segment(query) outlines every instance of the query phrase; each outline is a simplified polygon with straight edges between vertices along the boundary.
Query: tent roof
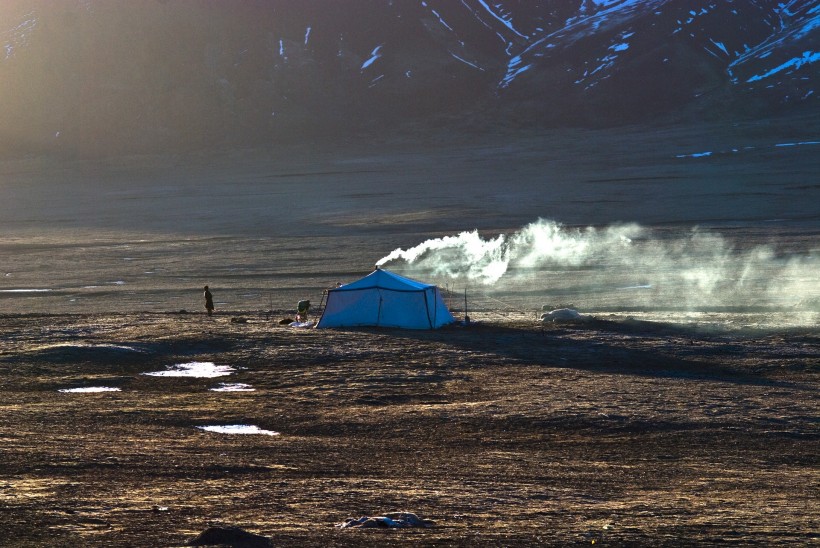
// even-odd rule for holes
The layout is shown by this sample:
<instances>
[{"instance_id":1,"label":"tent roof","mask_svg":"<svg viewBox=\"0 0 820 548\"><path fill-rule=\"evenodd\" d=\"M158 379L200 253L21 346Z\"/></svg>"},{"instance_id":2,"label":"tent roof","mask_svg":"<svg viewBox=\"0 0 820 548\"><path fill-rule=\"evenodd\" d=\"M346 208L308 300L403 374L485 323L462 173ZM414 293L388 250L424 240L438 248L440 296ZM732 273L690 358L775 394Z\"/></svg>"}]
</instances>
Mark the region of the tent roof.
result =
<instances>
[{"instance_id":1,"label":"tent roof","mask_svg":"<svg viewBox=\"0 0 820 548\"><path fill-rule=\"evenodd\" d=\"M380 288L398 291L421 291L435 286L404 277L389 271L378 268L371 273L363 278L351 283L343 285L332 291L340 291L357 290L375 288Z\"/></svg>"}]
</instances>

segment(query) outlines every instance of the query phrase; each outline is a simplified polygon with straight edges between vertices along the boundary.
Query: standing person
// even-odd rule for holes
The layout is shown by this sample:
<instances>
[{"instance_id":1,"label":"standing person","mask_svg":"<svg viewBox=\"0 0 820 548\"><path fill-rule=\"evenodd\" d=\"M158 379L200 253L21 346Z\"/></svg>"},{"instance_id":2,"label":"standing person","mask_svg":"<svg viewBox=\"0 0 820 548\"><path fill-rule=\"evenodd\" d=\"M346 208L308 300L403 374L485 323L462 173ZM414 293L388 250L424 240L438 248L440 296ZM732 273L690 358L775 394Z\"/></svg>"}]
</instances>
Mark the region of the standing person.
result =
<instances>
[{"instance_id":1,"label":"standing person","mask_svg":"<svg viewBox=\"0 0 820 548\"><path fill-rule=\"evenodd\" d=\"M211 316L213 312L214 308L213 297L209 289L208 285L205 285L204 287L205 307L209 316Z\"/></svg>"}]
</instances>

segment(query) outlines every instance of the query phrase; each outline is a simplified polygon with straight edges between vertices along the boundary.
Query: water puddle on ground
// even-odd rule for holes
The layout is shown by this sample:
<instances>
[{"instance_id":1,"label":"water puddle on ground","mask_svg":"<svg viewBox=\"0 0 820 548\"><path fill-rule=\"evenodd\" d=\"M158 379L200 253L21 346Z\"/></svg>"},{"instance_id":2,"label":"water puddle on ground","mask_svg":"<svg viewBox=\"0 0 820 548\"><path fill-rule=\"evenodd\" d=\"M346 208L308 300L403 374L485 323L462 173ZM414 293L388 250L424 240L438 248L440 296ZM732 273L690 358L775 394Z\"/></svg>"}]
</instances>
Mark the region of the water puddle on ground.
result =
<instances>
[{"instance_id":1,"label":"water puddle on ground","mask_svg":"<svg viewBox=\"0 0 820 548\"><path fill-rule=\"evenodd\" d=\"M225 365L217 365L212 362L190 362L169 366L168 370L142 373L143 375L161 377L180 377L203 378L212 378L230 375L235 371L235 368Z\"/></svg>"},{"instance_id":2,"label":"water puddle on ground","mask_svg":"<svg viewBox=\"0 0 820 548\"><path fill-rule=\"evenodd\" d=\"M0 290L0 293L44 293L53 291L52 289L34 288L22 288L18 289L4 289Z\"/></svg>"},{"instance_id":3,"label":"water puddle on ground","mask_svg":"<svg viewBox=\"0 0 820 548\"><path fill-rule=\"evenodd\" d=\"M143 350L131 346L112 344L96 344L98 345L83 343L56 343L33 347L32 350L39 351L90 352L97 351L108 351L118 353L142 353ZM56 330L50 332L55 334L80 335L88 332L83 330Z\"/></svg>"},{"instance_id":4,"label":"water puddle on ground","mask_svg":"<svg viewBox=\"0 0 820 548\"><path fill-rule=\"evenodd\" d=\"M244 392L255 391L255 388L248 384L240 383L219 383L216 387L210 388L210 391L225 392Z\"/></svg>"},{"instance_id":5,"label":"water puddle on ground","mask_svg":"<svg viewBox=\"0 0 820 548\"><path fill-rule=\"evenodd\" d=\"M200 426L196 428L209 432L227 434L249 434L260 435L277 436L281 433L273 431L261 429L254 425L249 425L236 424L232 425L222 425Z\"/></svg>"},{"instance_id":6,"label":"water puddle on ground","mask_svg":"<svg viewBox=\"0 0 820 548\"><path fill-rule=\"evenodd\" d=\"M62 393L86 393L109 392L120 392L122 389L114 387L98 386L92 386L90 387L85 387L71 388L59 389L58 391Z\"/></svg>"}]
</instances>

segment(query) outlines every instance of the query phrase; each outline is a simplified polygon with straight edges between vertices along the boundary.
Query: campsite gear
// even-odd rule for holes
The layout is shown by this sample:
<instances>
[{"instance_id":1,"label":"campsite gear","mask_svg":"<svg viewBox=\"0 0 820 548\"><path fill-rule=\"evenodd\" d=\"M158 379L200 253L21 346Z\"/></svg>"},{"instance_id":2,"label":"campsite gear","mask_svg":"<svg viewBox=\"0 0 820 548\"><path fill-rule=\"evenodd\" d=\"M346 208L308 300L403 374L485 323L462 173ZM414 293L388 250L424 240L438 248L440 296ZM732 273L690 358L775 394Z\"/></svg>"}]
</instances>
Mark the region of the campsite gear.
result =
<instances>
[{"instance_id":1,"label":"campsite gear","mask_svg":"<svg viewBox=\"0 0 820 548\"><path fill-rule=\"evenodd\" d=\"M302 322L307 321L308 315L310 308L310 300L300 300L297 305L297 321Z\"/></svg>"},{"instance_id":2,"label":"campsite gear","mask_svg":"<svg viewBox=\"0 0 820 548\"><path fill-rule=\"evenodd\" d=\"M366 326L395 327L413 329L435 329L454 322L454 318L446 306L437 286L424 283L378 268L360 280L328 290L325 308L316 328Z\"/></svg>"}]
</instances>

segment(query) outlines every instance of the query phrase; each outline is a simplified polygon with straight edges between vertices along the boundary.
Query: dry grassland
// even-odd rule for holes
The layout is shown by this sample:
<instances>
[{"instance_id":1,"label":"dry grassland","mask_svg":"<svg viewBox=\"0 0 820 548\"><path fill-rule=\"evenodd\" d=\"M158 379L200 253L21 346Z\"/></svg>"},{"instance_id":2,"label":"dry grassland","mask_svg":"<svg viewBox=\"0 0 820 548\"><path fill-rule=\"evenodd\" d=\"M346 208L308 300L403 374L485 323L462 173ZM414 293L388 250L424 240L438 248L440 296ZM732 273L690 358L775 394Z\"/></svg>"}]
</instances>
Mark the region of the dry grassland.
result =
<instances>
[{"instance_id":1,"label":"dry grassland","mask_svg":"<svg viewBox=\"0 0 820 548\"><path fill-rule=\"evenodd\" d=\"M729 337L675 326L631 321L600 321L574 326L543 326L524 319L423 332L388 330L302 330L278 326L279 316L138 313L121 315L0 315L0 394L0 527L3 546L179 546L211 524L235 525L272 538L275 546L454 545L503 546L589 544L684 545L721 544L793 545L820 542L818 391L819 339L815 330L767 331ZM381 514L407 510L435 523L430 529L344 530L335 526L350 517ZM195 360L233 366L235 373L219 378L152 377L142 374ZM280 435L231 435L203 431L197 426L251 424ZM254 392L211 392L221 382L249 384ZM93 386L120 388L120 392L64 393L59 389Z\"/></svg>"}]
</instances>

